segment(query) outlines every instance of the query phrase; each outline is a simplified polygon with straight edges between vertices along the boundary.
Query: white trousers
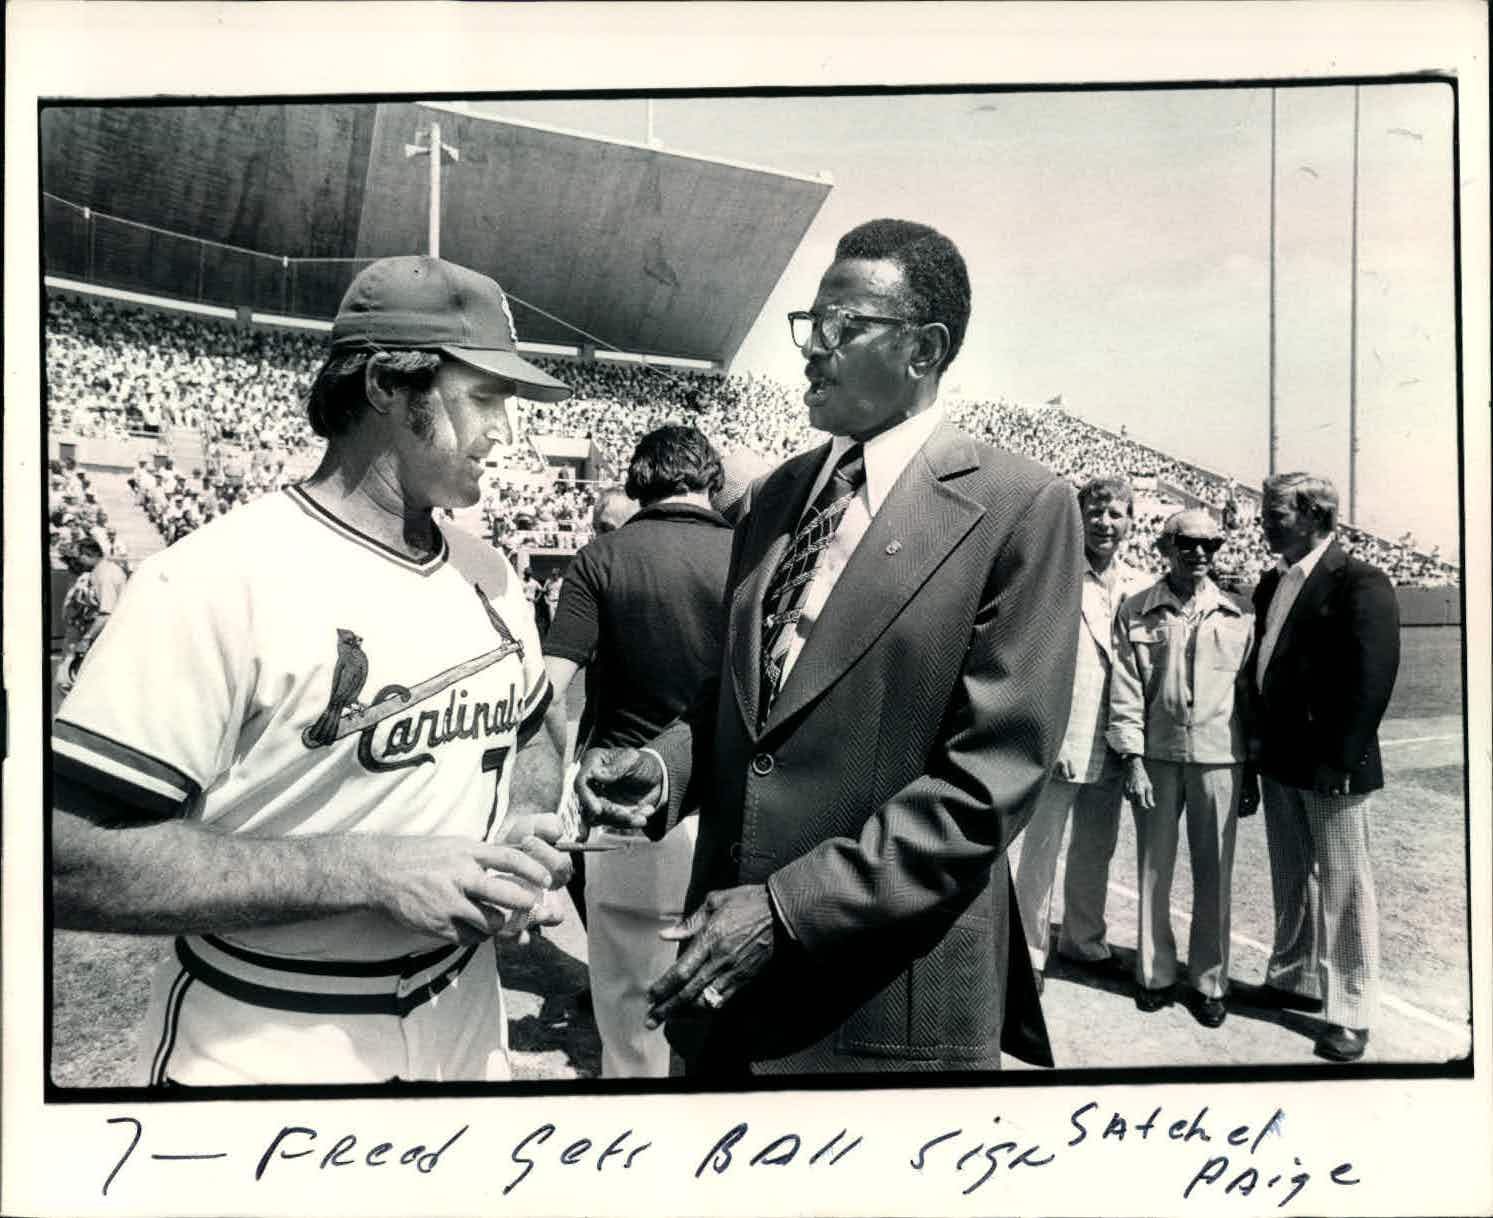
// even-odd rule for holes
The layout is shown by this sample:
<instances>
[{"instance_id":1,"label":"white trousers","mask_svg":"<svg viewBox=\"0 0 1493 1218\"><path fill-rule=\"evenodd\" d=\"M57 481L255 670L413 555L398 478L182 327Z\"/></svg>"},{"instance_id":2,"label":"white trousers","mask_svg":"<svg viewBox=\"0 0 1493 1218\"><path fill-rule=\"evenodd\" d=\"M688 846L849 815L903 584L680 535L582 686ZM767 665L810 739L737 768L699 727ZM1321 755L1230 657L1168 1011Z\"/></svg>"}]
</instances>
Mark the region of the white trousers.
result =
<instances>
[{"instance_id":1,"label":"white trousers","mask_svg":"<svg viewBox=\"0 0 1493 1218\"><path fill-rule=\"evenodd\" d=\"M602 1044L602 1078L663 1078L670 1073L670 1049L661 1028L646 1030L647 989L675 962L680 944L659 938L659 932L682 917L697 831L697 817L687 817L658 843L643 843L624 851L589 855L586 864L586 885L588 960L594 1012Z\"/></svg>"},{"instance_id":2,"label":"white trousers","mask_svg":"<svg viewBox=\"0 0 1493 1218\"><path fill-rule=\"evenodd\" d=\"M1145 988L1166 988L1176 981L1177 953L1171 920L1170 900L1179 836L1179 820L1185 810L1193 885L1193 904L1188 952L1189 979L1204 997L1221 997L1227 992L1230 949L1231 888L1242 766L1169 762L1146 759L1144 763L1153 787L1156 807L1148 810L1134 808L1137 829L1139 916L1136 981Z\"/></svg>"},{"instance_id":3,"label":"white trousers","mask_svg":"<svg viewBox=\"0 0 1493 1218\"><path fill-rule=\"evenodd\" d=\"M1324 1000L1323 1017L1331 1023L1366 1030L1377 1020L1379 993L1379 922L1370 848L1370 794L1334 796L1292 787L1262 777L1262 800L1265 814L1275 913L1275 937L1266 981L1281 988Z\"/></svg>"},{"instance_id":4,"label":"white trousers","mask_svg":"<svg viewBox=\"0 0 1493 1218\"><path fill-rule=\"evenodd\" d=\"M212 937L190 936L178 941L153 973L151 998L138 1038L135 1084L144 1086L380 1083L390 1081L507 1081L510 1077L506 1016L492 941L458 951L454 968L445 959L417 972L319 974L270 968L214 945ZM333 1009L389 1003L409 1007L401 1013L367 1013ZM245 999L256 993L271 996L277 1007ZM181 955L183 941L189 956L186 964Z\"/></svg>"},{"instance_id":5,"label":"white trousers","mask_svg":"<svg viewBox=\"0 0 1493 1218\"><path fill-rule=\"evenodd\" d=\"M1095 783L1075 783L1052 779L1044 790L1033 817L1022 833L1020 855L1015 880L1016 893L1032 966L1038 973L1045 969L1057 858L1070 810L1074 820L1065 869L1063 918L1058 945L1059 954L1079 960L1096 961L1110 958L1105 913L1110 866L1117 840L1122 799L1122 772L1116 767Z\"/></svg>"}]
</instances>

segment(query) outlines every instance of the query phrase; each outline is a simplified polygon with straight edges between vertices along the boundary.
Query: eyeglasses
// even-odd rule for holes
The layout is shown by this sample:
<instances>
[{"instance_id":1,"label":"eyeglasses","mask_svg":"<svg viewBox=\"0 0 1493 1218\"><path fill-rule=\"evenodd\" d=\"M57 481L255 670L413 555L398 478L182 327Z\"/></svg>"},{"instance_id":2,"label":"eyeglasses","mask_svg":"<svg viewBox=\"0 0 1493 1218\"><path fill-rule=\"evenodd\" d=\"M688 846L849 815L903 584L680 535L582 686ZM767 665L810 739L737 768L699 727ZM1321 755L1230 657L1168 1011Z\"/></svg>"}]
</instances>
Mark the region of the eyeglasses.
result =
<instances>
[{"instance_id":1,"label":"eyeglasses","mask_svg":"<svg viewBox=\"0 0 1493 1218\"><path fill-rule=\"evenodd\" d=\"M1177 550L1182 551L1199 549L1209 556L1216 554L1224 544L1224 539L1216 537L1208 538L1201 538L1177 534L1172 536L1172 544Z\"/></svg>"},{"instance_id":2,"label":"eyeglasses","mask_svg":"<svg viewBox=\"0 0 1493 1218\"><path fill-rule=\"evenodd\" d=\"M833 307L822 316L806 311L795 311L788 314L791 336L795 346L806 353L812 342L816 331L825 350L832 351L838 348L844 340L846 327L871 323L899 326L918 324L910 319L865 314Z\"/></svg>"}]
</instances>

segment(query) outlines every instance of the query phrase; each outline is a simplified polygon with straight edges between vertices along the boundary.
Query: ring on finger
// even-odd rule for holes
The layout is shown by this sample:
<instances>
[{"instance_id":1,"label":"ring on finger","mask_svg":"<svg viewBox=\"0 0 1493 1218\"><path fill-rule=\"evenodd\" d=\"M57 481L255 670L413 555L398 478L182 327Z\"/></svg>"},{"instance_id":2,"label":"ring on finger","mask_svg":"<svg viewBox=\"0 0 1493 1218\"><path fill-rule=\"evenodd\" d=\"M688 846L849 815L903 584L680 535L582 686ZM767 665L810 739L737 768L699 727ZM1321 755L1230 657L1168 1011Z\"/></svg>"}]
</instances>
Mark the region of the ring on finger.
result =
<instances>
[{"instance_id":1,"label":"ring on finger","mask_svg":"<svg viewBox=\"0 0 1493 1218\"><path fill-rule=\"evenodd\" d=\"M714 984L707 984L699 995L700 1001L711 1010L717 1010L725 1003L725 997Z\"/></svg>"}]
</instances>

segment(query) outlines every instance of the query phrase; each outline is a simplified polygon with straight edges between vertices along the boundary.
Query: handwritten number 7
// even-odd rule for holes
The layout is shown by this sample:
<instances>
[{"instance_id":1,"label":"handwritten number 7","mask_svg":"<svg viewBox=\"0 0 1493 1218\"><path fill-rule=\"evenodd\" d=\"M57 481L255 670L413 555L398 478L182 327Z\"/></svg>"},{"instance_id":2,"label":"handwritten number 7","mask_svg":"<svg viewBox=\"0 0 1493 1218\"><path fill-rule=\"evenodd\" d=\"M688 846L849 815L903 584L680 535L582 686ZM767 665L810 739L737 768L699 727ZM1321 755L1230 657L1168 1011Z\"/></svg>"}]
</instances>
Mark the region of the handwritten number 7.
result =
<instances>
[{"instance_id":1,"label":"handwritten number 7","mask_svg":"<svg viewBox=\"0 0 1493 1218\"><path fill-rule=\"evenodd\" d=\"M123 1154L105 1180L101 1193L106 1196L115 1177L133 1153L141 1138L143 1126L140 1121L132 1117L117 1117L108 1119L106 1123L112 1124L121 1123L128 1123L134 1126L133 1136Z\"/></svg>"},{"instance_id":2,"label":"handwritten number 7","mask_svg":"<svg viewBox=\"0 0 1493 1218\"><path fill-rule=\"evenodd\" d=\"M492 804L482 840L490 840L498 812L499 792L501 785L503 767L510 748L506 746L490 748L484 751L481 758L481 769L483 773L496 771L497 775L494 786Z\"/></svg>"}]
</instances>

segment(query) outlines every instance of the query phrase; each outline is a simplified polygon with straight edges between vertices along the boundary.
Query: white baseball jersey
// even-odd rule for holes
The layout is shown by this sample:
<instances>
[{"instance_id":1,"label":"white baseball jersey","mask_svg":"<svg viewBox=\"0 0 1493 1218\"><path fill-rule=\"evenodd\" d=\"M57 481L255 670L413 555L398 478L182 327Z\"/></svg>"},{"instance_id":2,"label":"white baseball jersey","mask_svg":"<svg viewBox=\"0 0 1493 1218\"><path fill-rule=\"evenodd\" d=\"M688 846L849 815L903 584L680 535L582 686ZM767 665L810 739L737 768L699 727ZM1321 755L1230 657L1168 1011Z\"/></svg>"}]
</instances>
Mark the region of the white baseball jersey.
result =
<instances>
[{"instance_id":1,"label":"white baseball jersey","mask_svg":"<svg viewBox=\"0 0 1493 1218\"><path fill-rule=\"evenodd\" d=\"M228 513L140 565L53 724L53 762L58 773L155 815L177 814L231 833L286 836L329 832L494 838L506 812L515 750L542 722L550 694L537 635L518 577L499 552L459 532L443 535L439 553L423 563L409 559L344 524L294 486ZM316 1000L287 1010L383 1010L361 991L385 986L368 962L387 963L401 1015L446 984L473 954L368 910L308 921L179 939L176 951L188 973L252 1004L257 993L272 1008L281 989L307 990ZM421 975L391 965L416 952Z\"/></svg>"},{"instance_id":2,"label":"white baseball jersey","mask_svg":"<svg viewBox=\"0 0 1493 1218\"><path fill-rule=\"evenodd\" d=\"M453 530L432 559L416 563L342 523L293 487L231 512L142 563L59 712L52 739L56 769L132 806L194 818L223 831L275 835L358 832L491 838L506 810L514 749L540 724L550 695L539 643L518 577L498 551ZM255 950L332 959L385 957L441 943L373 913L357 913L306 923L237 931L229 938Z\"/></svg>"}]
</instances>

